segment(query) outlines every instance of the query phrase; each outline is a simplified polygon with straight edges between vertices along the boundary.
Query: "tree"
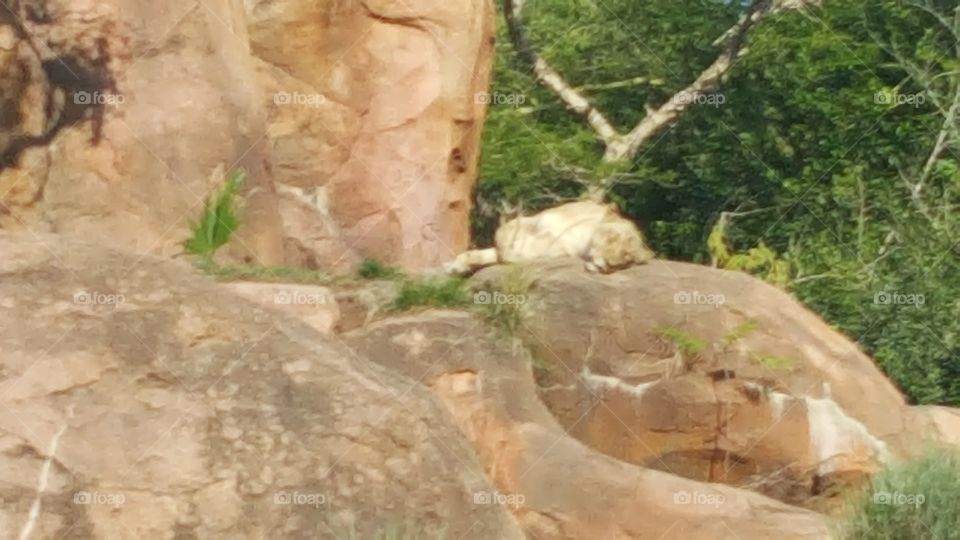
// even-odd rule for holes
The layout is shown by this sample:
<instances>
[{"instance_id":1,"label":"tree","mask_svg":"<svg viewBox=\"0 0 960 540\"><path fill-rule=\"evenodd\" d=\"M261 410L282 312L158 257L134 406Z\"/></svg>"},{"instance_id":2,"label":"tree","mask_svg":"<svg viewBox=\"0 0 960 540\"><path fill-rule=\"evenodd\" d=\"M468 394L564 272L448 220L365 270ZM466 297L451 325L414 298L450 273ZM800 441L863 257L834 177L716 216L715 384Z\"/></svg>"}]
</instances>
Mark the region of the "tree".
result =
<instances>
[{"instance_id":1,"label":"tree","mask_svg":"<svg viewBox=\"0 0 960 540\"><path fill-rule=\"evenodd\" d=\"M735 24L712 43L722 50L712 63L704 69L693 81L656 108L650 107L640 121L629 132L623 132L614 126L610 119L583 91L572 86L532 45L522 21L522 13L525 0L504 0L503 9L510 38L520 57L531 66L538 81L557 96L573 112L581 116L592 129L605 147L604 160L608 162L621 162L633 160L640 149L658 133L676 121L699 98L717 90L725 77L740 58L748 53L747 38L751 31L766 19L781 12L805 8L814 4L816 0L752 0ZM647 80L642 77L634 77L635 82Z\"/></svg>"}]
</instances>

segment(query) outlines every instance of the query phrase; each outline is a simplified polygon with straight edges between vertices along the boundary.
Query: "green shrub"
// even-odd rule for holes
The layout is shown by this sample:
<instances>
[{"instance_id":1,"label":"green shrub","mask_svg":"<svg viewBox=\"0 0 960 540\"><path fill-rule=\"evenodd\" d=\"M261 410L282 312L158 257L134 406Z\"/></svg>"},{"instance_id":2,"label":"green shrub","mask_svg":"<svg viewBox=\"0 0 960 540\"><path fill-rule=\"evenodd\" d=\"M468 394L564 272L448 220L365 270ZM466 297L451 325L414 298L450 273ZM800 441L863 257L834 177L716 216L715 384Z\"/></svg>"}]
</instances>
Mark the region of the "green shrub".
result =
<instances>
[{"instance_id":1,"label":"green shrub","mask_svg":"<svg viewBox=\"0 0 960 540\"><path fill-rule=\"evenodd\" d=\"M192 236L183 244L188 253L205 257L210 257L221 247L229 241L231 235L238 227L240 222L235 205L236 194L246 178L246 173L240 169L230 175L222 189L214 193L206 203L202 218L192 226Z\"/></svg>"},{"instance_id":2,"label":"green shrub","mask_svg":"<svg viewBox=\"0 0 960 540\"><path fill-rule=\"evenodd\" d=\"M894 466L880 473L874 478L869 490L854 505L841 535L850 540L920 540L924 539L939 540L960 539L960 454L942 450L932 450L919 459Z\"/></svg>"},{"instance_id":3,"label":"green shrub","mask_svg":"<svg viewBox=\"0 0 960 540\"><path fill-rule=\"evenodd\" d=\"M426 279L412 279L403 281L397 297L391 307L392 311L404 311L419 307L460 307L468 304L468 297L463 279L453 278L428 278Z\"/></svg>"}]
</instances>

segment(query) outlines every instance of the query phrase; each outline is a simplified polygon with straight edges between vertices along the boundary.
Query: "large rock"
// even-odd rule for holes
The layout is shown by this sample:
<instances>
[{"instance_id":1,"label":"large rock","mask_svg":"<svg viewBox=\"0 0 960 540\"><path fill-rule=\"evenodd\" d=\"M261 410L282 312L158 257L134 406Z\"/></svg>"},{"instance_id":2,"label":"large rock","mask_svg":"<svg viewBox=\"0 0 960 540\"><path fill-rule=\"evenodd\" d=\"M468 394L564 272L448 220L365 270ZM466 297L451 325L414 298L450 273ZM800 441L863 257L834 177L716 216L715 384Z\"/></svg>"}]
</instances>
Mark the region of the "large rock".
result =
<instances>
[{"instance_id":1,"label":"large rock","mask_svg":"<svg viewBox=\"0 0 960 540\"><path fill-rule=\"evenodd\" d=\"M895 456L904 454L919 441L908 433L909 411L900 393L858 347L782 291L745 274L680 263L659 261L608 275L587 274L576 261L557 260L517 269L495 266L475 276L476 287L492 292L518 280L505 273L521 271L531 285L520 308L523 319L520 333L543 367L538 374L542 397L567 431L588 445L619 459L697 479L748 487L787 501L820 504L815 498L835 493L834 485L860 482Z\"/></svg>"},{"instance_id":2,"label":"large rock","mask_svg":"<svg viewBox=\"0 0 960 540\"><path fill-rule=\"evenodd\" d=\"M384 369L297 320L245 300L180 264L64 242L55 236L0 236L0 466L0 538L331 538L354 525L361 539L409 522L421 533L444 528L451 538L524 538L516 522L503 507L473 505L474 493L492 491L472 449L434 397L414 381Z\"/></svg>"},{"instance_id":3,"label":"large rock","mask_svg":"<svg viewBox=\"0 0 960 540\"><path fill-rule=\"evenodd\" d=\"M480 98L488 89L493 51L494 15L492 2L468 0L321 2L302 0L257 0L247 3L253 51L260 62L260 79L271 100L268 124L275 165L275 181L284 188L284 197L292 207L309 200L318 221L337 228L352 252L373 256L411 268L435 267L468 247L470 193L475 179L486 100ZM287 232L301 239L309 219ZM308 253L310 245L300 241L299 248ZM322 229L313 234L323 238Z\"/></svg>"},{"instance_id":4,"label":"large rock","mask_svg":"<svg viewBox=\"0 0 960 540\"><path fill-rule=\"evenodd\" d=\"M244 224L229 248L233 258L251 262L345 269L367 255L412 268L433 267L467 246L471 188L475 179L486 100L476 98L487 90L492 59L493 11L491 1L439 0L411 3L382 1L342 2L206 0L200 4L183 0L23 0L9 3L20 18L0 12L0 228L48 230L164 256L177 253L208 196L223 183L224 173L241 166L250 173L244 192Z\"/></svg>"},{"instance_id":5,"label":"large rock","mask_svg":"<svg viewBox=\"0 0 960 540\"><path fill-rule=\"evenodd\" d=\"M385 319L344 335L345 342L360 353L427 386L442 399L476 449L498 491L476 493L475 501L477 509L499 504L515 512L530 539L617 539L830 538L829 525L823 516L774 501L763 496L719 484L706 484L619 461L587 447L566 434L538 397L527 351L466 313L433 311Z\"/></svg>"},{"instance_id":6,"label":"large rock","mask_svg":"<svg viewBox=\"0 0 960 540\"><path fill-rule=\"evenodd\" d=\"M269 146L264 139L266 114L256 80L255 65L249 51L243 14L235 0L216 0L199 4L185 0L158 3L120 0L37 0L19 2L24 29L0 21L0 32L14 33L24 87L17 100L20 121L13 131L15 138L0 150L6 160L0 166L0 228L25 228L47 230L159 255L176 254L209 194L223 182L223 172L237 166L248 170L246 225L233 243L239 258L270 264L282 262L282 231L269 170Z\"/></svg>"}]
</instances>

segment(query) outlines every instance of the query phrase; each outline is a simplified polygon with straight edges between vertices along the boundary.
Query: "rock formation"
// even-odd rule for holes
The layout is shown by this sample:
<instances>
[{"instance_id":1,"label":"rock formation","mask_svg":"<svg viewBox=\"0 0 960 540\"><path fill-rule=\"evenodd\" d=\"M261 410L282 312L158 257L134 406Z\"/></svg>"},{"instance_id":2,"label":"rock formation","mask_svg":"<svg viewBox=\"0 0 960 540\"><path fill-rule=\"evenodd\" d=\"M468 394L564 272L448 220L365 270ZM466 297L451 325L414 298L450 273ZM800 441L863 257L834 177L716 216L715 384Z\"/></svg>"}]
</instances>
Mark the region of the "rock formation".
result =
<instances>
[{"instance_id":1,"label":"rock formation","mask_svg":"<svg viewBox=\"0 0 960 540\"><path fill-rule=\"evenodd\" d=\"M425 384L441 398L473 445L497 489L491 500L513 510L529 538L561 539L621 538L625 539L808 538L830 538L829 527L824 516L785 505L749 492L721 485L697 482L618 461L580 444L566 434L537 396L528 356L523 348L506 346L504 338L467 314L437 311L381 321L346 335L345 342L360 353Z\"/></svg>"},{"instance_id":2,"label":"rock formation","mask_svg":"<svg viewBox=\"0 0 960 540\"><path fill-rule=\"evenodd\" d=\"M538 380L543 400L567 431L589 446L621 460L699 480L726 483L755 490L789 502L820 507L843 486L859 483L893 458L918 452L928 436L948 443L958 432L955 413L935 409L916 413L874 363L851 342L781 290L745 274L680 263L659 261L606 276L589 275L574 262L560 260L523 267L524 281L531 284L526 293L520 334L539 362ZM474 278L476 289L490 293L502 289L508 268L501 266L483 271Z\"/></svg>"},{"instance_id":3,"label":"rock formation","mask_svg":"<svg viewBox=\"0 0 960 540\"><path fill-rule=\"evenodd\" d=\"M224 173L241 166L249 172L243 226L229 248L233 258L263 264L291 264L342 270L368 255L411 268L433 267L467 247L471 187L475 179L481 129L492 56L493 4L466 0L418 2L415 7L392 1L339 2L210 0L200 3L176 0L161 3L129 0L19 0L0 10L0 82L0 228L52 231L164 256L176 254L208 197L222 183Z\"/></svg>"},{"instance_id":4,"label":"rock formation","mask_svg":"<svg viewBox=\"0 0 960 540\"><path fill-rule=\"evenodd\" d=\"M69 243L51 235L0 235L0 471L0 538L349 538L344 531L356 530L360 538L371 538L390 527L411 523L420 534L443 530L452 538L524 538L507 507L474 504L474 494L493 491L470 445L441 404L413 380L383 368L280 310L262 308L176 262Z\"/></svg>"}]
</instances>

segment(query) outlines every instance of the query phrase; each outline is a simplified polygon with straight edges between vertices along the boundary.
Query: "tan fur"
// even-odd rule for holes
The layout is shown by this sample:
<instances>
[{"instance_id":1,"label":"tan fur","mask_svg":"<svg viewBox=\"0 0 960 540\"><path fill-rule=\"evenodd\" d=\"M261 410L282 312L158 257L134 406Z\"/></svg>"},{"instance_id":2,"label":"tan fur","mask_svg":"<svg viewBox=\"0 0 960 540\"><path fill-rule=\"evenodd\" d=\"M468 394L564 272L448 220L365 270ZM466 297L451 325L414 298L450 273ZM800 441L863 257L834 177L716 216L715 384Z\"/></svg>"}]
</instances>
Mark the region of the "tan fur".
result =
<instances>
[{"instance_id":1,"label":"tan fur","mask_svg":"<svg viewBox=\"0 0 960 540\"><path fill-rule=\"evenodd\" d=\"M555 257L578 257L586 261L586 269L604 273L648 262L655 254L645 246L642 234L632 222L619 215L613 207L589 201L579 201L548 209L536 215L516 218L501 225L495 235L496 247L482 250L472 250L462 254L454 261L444 266L447 273L462 275L496 263L515 263Z\"/></svg>"}]
</instances>

